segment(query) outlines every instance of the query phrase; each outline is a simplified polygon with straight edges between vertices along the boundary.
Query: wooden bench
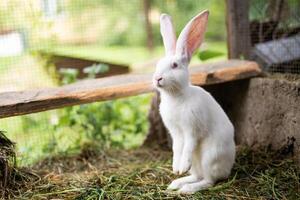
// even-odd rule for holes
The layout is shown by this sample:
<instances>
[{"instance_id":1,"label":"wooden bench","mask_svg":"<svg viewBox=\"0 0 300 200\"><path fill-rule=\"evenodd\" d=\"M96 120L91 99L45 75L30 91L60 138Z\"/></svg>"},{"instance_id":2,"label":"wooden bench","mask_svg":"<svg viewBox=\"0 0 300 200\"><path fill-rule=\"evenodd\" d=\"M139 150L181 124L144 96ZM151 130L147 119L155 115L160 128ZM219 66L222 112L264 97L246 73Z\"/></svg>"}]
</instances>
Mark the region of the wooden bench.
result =
<instances>
[{"instance_id":1,"label":"wooden bench","mask_svg":"<svg viewBox=\"0 0 300 200\"><path fill-rule=\"evenodd\" d=\"M99 101L103 101L136 95L144 93L148 93L153 91L151 79L152 74L130 74L126 75L122 75L105 78L84 80L72 84L54 88L48 88L32 90L16 92L10 92L0 93L0 118L21 115L38 112L70 106L88 103ZM214 84L242 79L249 78L260 75L261 71L258 65L254 62L235 60L230 60L228 61L205 64L191 67L191 80L194 85L205 85Z\"/></svg>"}]
</instances>

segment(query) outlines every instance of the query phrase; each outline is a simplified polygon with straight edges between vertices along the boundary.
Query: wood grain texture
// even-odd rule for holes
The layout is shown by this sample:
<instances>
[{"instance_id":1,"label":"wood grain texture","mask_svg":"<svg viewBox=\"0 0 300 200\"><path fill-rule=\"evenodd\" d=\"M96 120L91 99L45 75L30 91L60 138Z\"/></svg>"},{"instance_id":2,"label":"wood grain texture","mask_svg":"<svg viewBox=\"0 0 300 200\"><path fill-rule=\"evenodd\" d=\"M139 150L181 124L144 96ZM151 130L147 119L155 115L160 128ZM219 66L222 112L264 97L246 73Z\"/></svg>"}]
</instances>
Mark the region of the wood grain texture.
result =
<instances>
[{"instance_id":1,"label":"wood grain texture","mask_svg":"<svg viewBox=\"0 0 300 200\"><path fill-rule=\"evenodd\" d=\"M152 92L153 88L151 82L152 74L130 74L126 75L123 75L98 79L93 79L81 81L76 83L60 87L16 92L10 92L0 93L0 118L1 118L38 112L69 106L101 101L109 100L136 95L144 93ZM194 85L202 85L213 84L253 77L258 75L262 72L255 62L232 60L221 62L206 64L191 67L191 80Z\"/></svg>"},{"instance_id":2,"label":"wood grain texture","mask_svg":"<svg viewBox=\"0 0 300 200\"><path fill-rule=\"evenodd\" d=\"M230 59L238 59L243 58L247 59L249 56L251 48L250 34L249 15L249 10L250 0L226 0L226 15L227 33L227 37L228 55Z\"/></svg>"}]
</instances>

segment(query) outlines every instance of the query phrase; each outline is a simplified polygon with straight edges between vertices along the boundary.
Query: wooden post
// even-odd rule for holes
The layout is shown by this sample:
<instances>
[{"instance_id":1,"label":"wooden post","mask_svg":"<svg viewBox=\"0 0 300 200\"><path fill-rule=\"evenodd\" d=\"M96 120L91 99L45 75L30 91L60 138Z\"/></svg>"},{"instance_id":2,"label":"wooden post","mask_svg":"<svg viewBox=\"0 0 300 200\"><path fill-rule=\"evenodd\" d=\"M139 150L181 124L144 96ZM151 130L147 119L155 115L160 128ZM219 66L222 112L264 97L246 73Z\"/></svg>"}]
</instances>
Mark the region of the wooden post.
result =
<instances>
[{"instance_id":1,"label":"wooden post","mask_svg":"<svg viewBox=\"0 0 300 200\"><path fill-rule=\"evenodd\" d=\"M147 46L150 51L154 50L153 49L153 35L151 22L149 18L149 14L151 9L151 0L144 0L143 3L144 11L145 23L145 27L147 38Z\"/></svg>"},{"instance_id":2,"label":"wooden post","mask_svg":"<svg viewBox=\"0 0 300 200\"><path fill-rule=\"evenodd\" d=\"M226 0L226 11L227 35L228 53L228 57L231 58L245 59L249 58L251 48L250 35L249 12L249 0Z\"/></svg>"},{"instance_id":3,"label":"wooden post","mask_svg":"<svg viewBox=\"0 0 300 200\"><path fill-rule=\"evenodd\" d=\"M149 111L148 117L149 121L149 128L147 136L144 142L145 147L146 146L157 146L165 148L170 148L171 146L171 140L169 135L167 134L167 130L163 123L162 119L159 112L160 96L160 95L156 90L154 97L152 98L151 107Z\"/></svg>"}]
</instances>

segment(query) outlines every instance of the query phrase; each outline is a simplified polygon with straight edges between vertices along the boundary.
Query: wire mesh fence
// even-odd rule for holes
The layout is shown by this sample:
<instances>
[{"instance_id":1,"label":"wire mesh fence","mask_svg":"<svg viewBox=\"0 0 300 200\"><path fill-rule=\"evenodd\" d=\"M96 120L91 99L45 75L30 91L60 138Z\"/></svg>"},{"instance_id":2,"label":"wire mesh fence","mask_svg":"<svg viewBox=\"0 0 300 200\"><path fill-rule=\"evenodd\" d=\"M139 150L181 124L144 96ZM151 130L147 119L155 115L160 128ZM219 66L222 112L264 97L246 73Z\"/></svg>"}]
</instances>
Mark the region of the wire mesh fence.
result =
<instances>
[{"instance_id":1,"label":"wire mesh fence","mask_svg":"<svg viewBox=\"0 0 300 200\"><path fill-rule=\"evenodd\" d=\"M227 58L226 33L226 4L231 0L164 0L0 0L0 93L52 87L57 87L84 79L105 77L132 72L141 73L153 71L155 62L164 52L159 31L159 15L164 12L172 14L177 36L188 20L204 9L210 9L209 23L204 44L200 46L205 54L198 53L193 57L192 62ZM147 94L113 101L99 102L20 116L0 119L0 142L5 141L12 146L2 134L2 130L7 137L16 143L17 162L18 166L29 166L34 170L38 169L43 174L42 179L37 175L29 181L35 185L33 190L31 184L14 188L21 193L26 193L27 199L44 198L97 198L121 198L124 193L129 199L131 194L137 198L150 197L157 194L157 198L162 198L161 194L174 198L164 191L164 183L169 182L169 176L162 182L161 175L165 175L171 166L169 162L162 161L158 152L135 152L132 158L126 157L133 152L116 151L113 155L121 159L106 159L111 155L101 151L108 148L129 148L141 146L148 130L148 114L152 95ZM249 0L249 27L243 31L251 40L250 58L260 63L264 70L270 72L300 73L300 0ZM252 179L245 181L244 174L239 175L240 167L233 169L238 173L232 173L228 183L242 183L241 191L245 191L245 195L285 197L285 185L297 185L286 193L292 198L296 196L298 177L293 175L297 165L288 158L284 169L288 169L292 165L290 181L281 188L257 190L255 186L248 192L243 185L254 185ZM247 166L256 154L243 150L236 166ZM4 157L0 147L0 196L6 193L1 190L4 175L10 173L1 162ZM266 160L265 152L261 155L267 169L285 161L279 155L274 165L270 160L274 160L273 156ZM149 185L148 189L140 185L140 179L145 177L152 181L143 183ZM14 163L14 154L9 150L4 153L13 155L6 161ZM265 185L270 185L275 183L275 179L267 179ZM248 171L257 170L256 163L252 163ZM286 174L280 175L279 181L286 181ZM134 184L128 184L128 178L137 180ZM269 176L269 170L264 170L267 174L259 173L259 176ZM230 197L237 191L235 187L233 191L228 191ZM149 166L154 168L154 177L151 169L149 177ZM93 160L97 157L95 165L87 159ZM113 175L108 172L105 168L112 169ZM203 193L199 193L199 198L203 198ZM15 180L19 178L12 173ZM116 177L122 181L115 182ZM209 197L221 195L217 193ZM156 187L157 182L163 183ZM158 193L152 191L160 189ZM225 190L224 197L228 197ZM86 173L87 169L92 173ZM114 175L115 170L119 173Z\"/></svg>"},{"instance_id":2,"label":"wire mesh fence","mask_svg":"<svg viewBox=\"0 0 300 200\"><path fill-rule=\"evenodd\" d=\"M251 45L253 48L251 52L251 58L259 62L264 70L271 72L296 73L300 74L300 2L293 0L251 0L250 3L249 17L250 21L250 31Z\"/></svg>"},{"instance_id":3,"label":"wire mesh fence","mask_svg":"<svg viewBox=\"0 0 300 200\"><path fill-rule=\"evenodd\" d=\"M155 0L134 0L128 1L112 0L4 0L0 2L0 92L20 91L39 88L54 87L76 81L77 79L101 77L132 72L139 72L152 71L154 61L163 54L162 42L159 32L159 14L165 12L172 15L177 34L178 35L183 27L190 18L204 9L211 9L210 22L207 33L207 41L203 47L219 51L222 58L226 58L225 2L218 1L190 0L186 1L174 0L163 1ZM18 160L21 165L29 165L46 156L64 153L73 153L86 144L92 145L91 141L96 141L101 147L114 146L130 147L140 145L147 131L147 116L151 95L146 95L121 100L85 105L4 119L0 119L0 130L6 131L6 135L17 143ZM196 55L195 62L199 61Z\"/></svg>"},{"instance_id":4,"label":"wire mesh fence","mask_svg":"<svg viewBox=\"0 0 300 200\"><path fill-rule=\"evenodd\" d=\"M129 2L118 0L43 0L39 1L31 0L5 0L0 2L0 92L19 91L38 88L53 87L73 82L79 79L100 77L133 72L152 72L154 63L163 53L162 43L159 31L159 14L165 12L172 15L177 35L190 18L204 9L209 9L211 13L205 42L202 48L211 50L222 59L226 58L227 54L226 42L225 1L218 1L190 0L186 1L174 0L163 1L155 0L133 0ZM88 105L5 119L0 119L0 129L7 132L8 137L17 142L19 158L24 164L29 164L46 155L52 155L59 152L70 152L78 147L79 141L94 140L111 140L114 144L125 140L129 141L135 133L140 135L134 145L140 144L147 131L147 111L151 96L147 95L128 100L116 101ZM300 73L300 2L296 0L251 0L249 11L249 34L251 41L251 54L250 58L260 63L263 70L271 72ZM196 55L192 62L202 62L197 57L204 57ZM114 115L109 115L110 112L119 113L119 118ZM96 115L102 110L105 115ZM132 127L121 124L131 123ZM126 119L129 112L131 120ZM106 139L105 134L111 135ZM102 119L103 123L95 119Z\"/></svg>"}]
</instances>

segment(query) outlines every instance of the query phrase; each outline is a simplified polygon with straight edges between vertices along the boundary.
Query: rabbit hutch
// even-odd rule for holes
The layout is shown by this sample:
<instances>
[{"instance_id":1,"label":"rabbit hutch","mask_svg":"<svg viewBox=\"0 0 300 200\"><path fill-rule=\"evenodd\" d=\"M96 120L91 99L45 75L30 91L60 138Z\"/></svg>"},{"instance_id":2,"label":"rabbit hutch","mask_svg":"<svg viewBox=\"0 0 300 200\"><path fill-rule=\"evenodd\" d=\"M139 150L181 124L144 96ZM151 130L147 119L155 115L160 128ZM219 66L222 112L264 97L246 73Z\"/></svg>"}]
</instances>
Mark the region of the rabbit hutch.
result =
<instances>
[{"instance_id":1,"label":"rabbit hutch","mask_svg":"<svg viewBox=\"0 0 300 200\"><path fill-rule=\"evenodd\" d=\"M167 185L177 176L172 173L172 142L167 130L162 121L159 111L160 95L152 86L152 72L143 68L136 74L129 61L140 55L140 48L135 48L129 55L130 48L126 48L118 54L118 49L108 53L109 48L99 51L110 59L99 57L95 58L92 52L98 51L96 45L91 45L92 50L82 55L66 54L67 44L72 48L84 44L96 43L100 33L106 31L93 27L90 31L85 20L91 21L96 16L100 19L112 11L118 18L111 17L109 28L117 27L122 36L111 32L106 34L114 39L108 45L123 43L124 27L131 28L125 20L117 23L120 12L128 14L131 21L137 18L131 14L133 6L117 0L111 1L88 1L84 15L71 20L79 22L82 29L73 29L83 34L75 35L70 41L69 31L55 37L68 41L56 49L49 51L41 48L26 50L29 45L23 45L23 52L29 51L47 66L45 71L50 74L66 67L72 67L66 76L59 77L53 85L40 85L27 89L11 87L2 91L0 86L0 198L7 199L300 199L300 105L300 2L296 0L224 0L222 14L226 36L228 59L209 62L192 62L190 70L190 78L193 85L201 86L213 96L225 111L235 127L235 139L237 146L236 162L228 179L220 181L213 188L190 195L183 195L166 191ZM203 0L187 1L187 5L178 0L165 1L145 0L134 2L141 18L133 22L143 26L146 31L142 37L151 55L162 55L163 51L154 52L156 37L160 37L155 19L162 11L179 12L175 7L193 10L194 3L201 5ZM49 24L54 24L54 33L68 26L65 19L74 17L84 5L82 1L44 0L41 9L47 23L42 39L47 33ZM136 143L130 148L121 144L122 140L130 141L143 140L142 144ZM157 59L146 58L150 60L142 64L153 69ZM71 1L73 11L66 15L63 11ZM110 70L95 75L94 70L101 71L103 66L107 66ZM47 125L32 132L31 126L39 126L41 122ZM17 79L24 80L22 76L25 71L16 71ZM42 158L32 153L34 151L45 152ZM141 134L126 136L123 132L136 132ZM92 12L102 11L103 15L92 16ZM15 137L11 138L9 130L16 130ZM133 27L134 33L138 33L142 27ZM113 58L118 56L126 58L120 62ZM27 144L21 148L17 144L21 141ZM35 18L34 25L38 26L41 22ZM24 2L20 0L9 9ZM22 131L27 134L18 135L18 131ZM0 8L9 5L0 3ZM104 6L97 10L98 3ZM41 6L33 3L32 8ZM11 60L21 59L20 55ZM92 65L87 73L85 68ZM220 1L212 1L214 6ZM94 20L95 26L101 24ZM23 39L31 36L24 34ZM29 139L35 133L34 140ZM12 119L13 123L5 126ZM15 128L21 123L22 128ZM30 78L38 78L36 74ZM115 13L116 6L120 9ZM112 137L114 141L109 143Z\"/></svg>"}]
</instances>

